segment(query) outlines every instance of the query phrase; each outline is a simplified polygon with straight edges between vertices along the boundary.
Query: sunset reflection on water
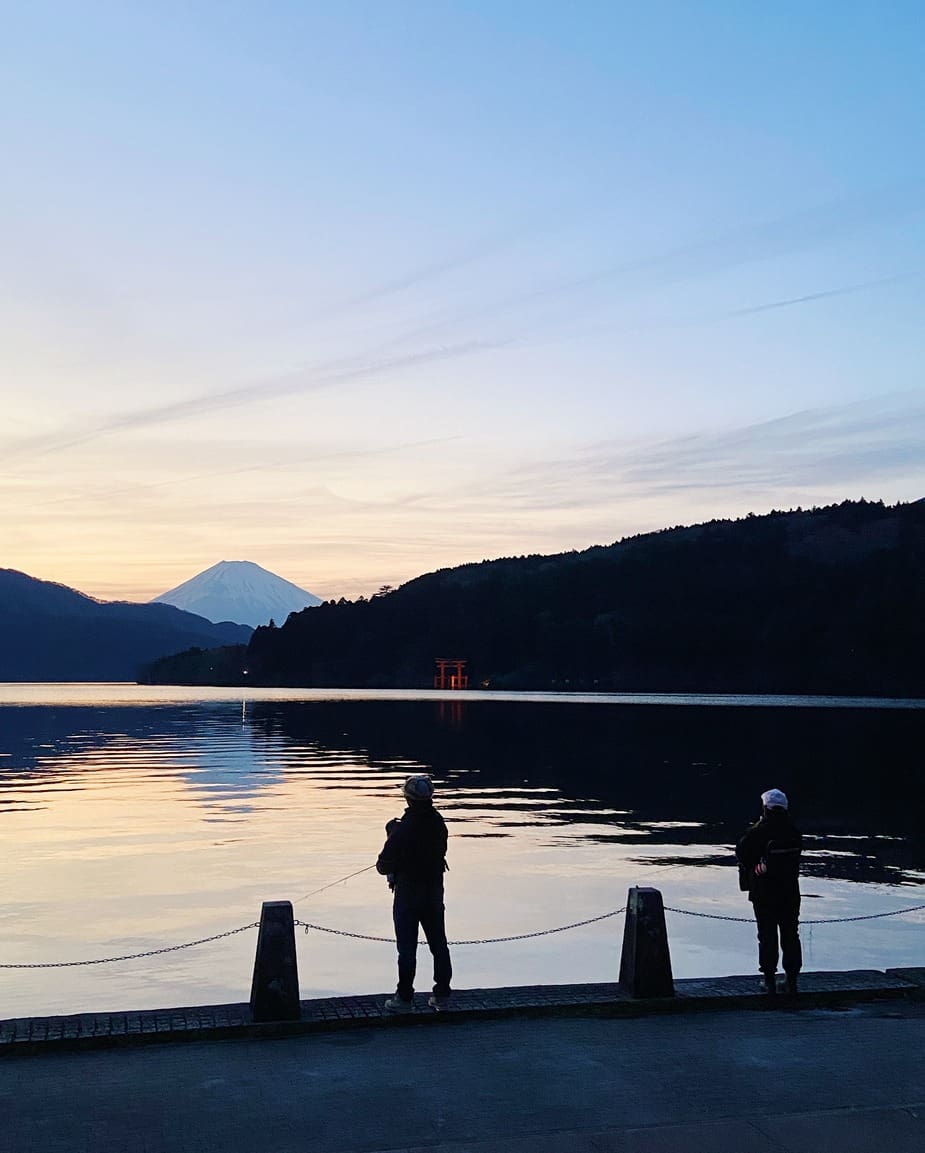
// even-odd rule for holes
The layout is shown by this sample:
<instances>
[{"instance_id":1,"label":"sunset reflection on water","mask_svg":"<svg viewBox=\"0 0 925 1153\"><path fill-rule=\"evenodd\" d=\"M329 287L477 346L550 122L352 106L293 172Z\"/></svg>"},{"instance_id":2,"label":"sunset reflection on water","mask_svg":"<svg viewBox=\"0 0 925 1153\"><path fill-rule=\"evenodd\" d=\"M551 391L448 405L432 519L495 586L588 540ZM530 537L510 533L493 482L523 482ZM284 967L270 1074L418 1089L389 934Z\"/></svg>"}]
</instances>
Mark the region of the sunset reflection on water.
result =
<instances>
[{"instance_id":1,"label":"sunset reflection on water","mask_svg":"<svg viewBox=\"0 0 925 1153\"><path fill-rule=\"evenodd\" d=\"M116 686L9 686L0 691L0 835L3 841L2 957L4 963L76 960L143 951L214 934L257 920L262 900L292 899L297 917L330 927L388 937L392 928L386 882L372 870L309 898L306 893L373 863L388 819L402 810L397 786L412 772L432 771L451 834L447 924L451 938L496 937L569 923L620 907L631 884L656 885L670 906L748 917L728 847L754 811L757 791L773 783L792 788L808 838L804 917L832 917L898 908L922 898L921 844L908 820L909 805L844 805L829 784L861 772L874 747L895 763L909 742L921 740L925 711L770 710L472 699L447 703L409 694L390 699L357 693L335 702L294 691L244 703L230 691L158 690ZM4 1015L247 1000L256 934L248 931L210 945L113 965L44 970L0 970ZM566 933L510 944L457 947L454 959L459 987L616 979L622 919L614 918ZM809 968L882 967L916 963L923 917L910 916L803 930ZM384 990L394 984L394 947L312 932L298 938L302 996ZM675 976L754 972L754 929L748 925L669 915ZM422 950L422 987L426 986L428 956Z\"/></svg>"}]
</instances>

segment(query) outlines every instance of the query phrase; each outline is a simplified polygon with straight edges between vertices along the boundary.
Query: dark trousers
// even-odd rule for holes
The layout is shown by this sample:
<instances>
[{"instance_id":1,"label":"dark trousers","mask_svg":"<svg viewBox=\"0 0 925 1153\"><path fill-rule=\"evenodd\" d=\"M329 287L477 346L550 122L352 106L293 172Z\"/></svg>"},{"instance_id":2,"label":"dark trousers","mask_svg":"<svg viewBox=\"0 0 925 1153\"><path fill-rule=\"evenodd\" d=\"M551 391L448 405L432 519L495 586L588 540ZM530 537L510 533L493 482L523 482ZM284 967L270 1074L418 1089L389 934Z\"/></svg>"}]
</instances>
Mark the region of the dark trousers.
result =
<instances>
[{"instance_id":1,"label":"dark trousers","mask_svg":"<svg viewBox=\"0 0 925 1153\"><path fill-rule=\"evenodd\" d=\"M423 930L433 959L434 971L433 993L439 997L449 997L452 970L444 923L444 895L442 878L435 881L419 881L404 879L399 876L396 880L393 904L393 916L398 953L398 996L408 1001L413 997L419 925Z\"/></svg>"},{"instance_id":2,"label":"dark trousers","mask_svg":"<svg viewBox=\"0 0 925 1153\"><path fill-rule=\"evenodd\" d=\"M796 976L802 968L802 953L798 927L800 906L800 900L798 896L764 897L753 901L759 947L759 967L764 976L772 976L777 972L779 950L778 939L784 972L789 976Z\"/></svg>"}]
</instances>

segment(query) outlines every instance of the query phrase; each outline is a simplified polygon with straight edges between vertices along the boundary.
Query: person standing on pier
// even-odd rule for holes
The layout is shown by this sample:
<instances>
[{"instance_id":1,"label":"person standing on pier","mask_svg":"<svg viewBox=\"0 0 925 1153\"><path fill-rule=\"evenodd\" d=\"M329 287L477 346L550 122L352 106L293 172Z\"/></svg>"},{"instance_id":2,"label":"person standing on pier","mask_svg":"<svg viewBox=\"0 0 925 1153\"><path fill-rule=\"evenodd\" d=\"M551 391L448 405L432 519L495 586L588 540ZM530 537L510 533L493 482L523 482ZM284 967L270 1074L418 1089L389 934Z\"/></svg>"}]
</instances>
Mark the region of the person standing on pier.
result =
<instances>
[{"instance_id":1,"label":"person standing on pier","mask_svg":"<svg viewBox=\"0 0 925 1153\"><path fill-rule=\"evenodd\" d=\"M790 819L788 797L780 789L772 789L762 794L762 816L746 832L735 846L743 887L747 888L756 919L759 948L759 968L763 975L765 991L770 995L776 994L776 974L779 954L778 939L789 994L796 995L802 962L802 953L799 933L800 890L799 875L802 835Z\"/></svg>"},{"instance_id":2,"label":"person standing on pier","mask_svg":"<svg viewBox=\"0 0 925 1153\"><path fill-rule=\"evenodd\" d=\"M395 996L384 1002L386 1011L402 1013L414 1011L414 984L419 925L423 930L433 957L434 985L428 1004L436 1010L447 1008L451 990L452 967L445 929L444 883L443 875L446 868L447 830L443 818L433 805L434 786L427 775L414 775L405 780L403 792L407 807L401 819L392 819L387 826L388 837L376 863L377 872L389 877L393 893L393 916L398 954L398 983Z\"/></svg>"}]
</instances>

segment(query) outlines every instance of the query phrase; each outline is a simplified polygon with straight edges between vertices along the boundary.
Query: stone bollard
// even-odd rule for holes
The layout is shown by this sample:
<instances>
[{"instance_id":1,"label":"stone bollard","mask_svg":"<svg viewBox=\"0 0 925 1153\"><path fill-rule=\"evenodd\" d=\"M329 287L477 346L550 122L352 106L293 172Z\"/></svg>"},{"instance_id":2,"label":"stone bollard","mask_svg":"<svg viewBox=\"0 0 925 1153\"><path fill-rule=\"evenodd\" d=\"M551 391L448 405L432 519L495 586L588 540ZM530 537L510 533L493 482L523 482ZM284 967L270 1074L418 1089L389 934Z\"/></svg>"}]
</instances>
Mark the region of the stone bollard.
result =
<instances>
[{"instance_id":1,"label":"stone bollard","mask_svg":"<svg viewBox=\"0 0 925 1153\"><path fill-rule=\"evenodd\" d=\"M619 983L633 998L669 997L674 995L673 981L662 897L659 889L634 887L628 890Z\"/></svg>"},{"instance_id":2,"label":"stone bollard","mask_svg":"<svg viewBox=\"0 0 925 1153\"><path fill-rule=\"evenodd\" d=\"M259 1022L299 1020L301 1015L292 904L288 901L269 901L262 904L250 1001L253 1020Z\"/></svg>"}]
</instances>

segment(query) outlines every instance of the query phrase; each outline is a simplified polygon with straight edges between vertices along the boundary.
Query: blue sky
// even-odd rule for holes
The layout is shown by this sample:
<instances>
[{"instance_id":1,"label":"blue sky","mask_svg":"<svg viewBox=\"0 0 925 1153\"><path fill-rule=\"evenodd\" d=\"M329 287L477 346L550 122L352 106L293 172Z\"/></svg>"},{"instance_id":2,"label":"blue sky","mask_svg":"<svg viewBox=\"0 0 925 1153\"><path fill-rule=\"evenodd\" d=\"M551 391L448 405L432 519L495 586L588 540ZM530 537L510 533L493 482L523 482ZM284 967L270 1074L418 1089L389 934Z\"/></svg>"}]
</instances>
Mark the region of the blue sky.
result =
<instances>
[{"instance_id":1,"label":"blue sky","mask_svg":"<svg viewBox=\"0 0 925 1153\"><path fill-rule=\"evenodd\" d=\"M922 376L925 287L925 9L914 3L269 3L83 3L25 4L7 13L0 53L0 126L6 176L0 184L0 383L3 399L0 563L108 597L148 599L221 559L252 559L323 596L356 595L446 565L495 556L578 548L665 525L863 496L895 502L925 496L925 391Z\"/></svg>"}]
</instances>

